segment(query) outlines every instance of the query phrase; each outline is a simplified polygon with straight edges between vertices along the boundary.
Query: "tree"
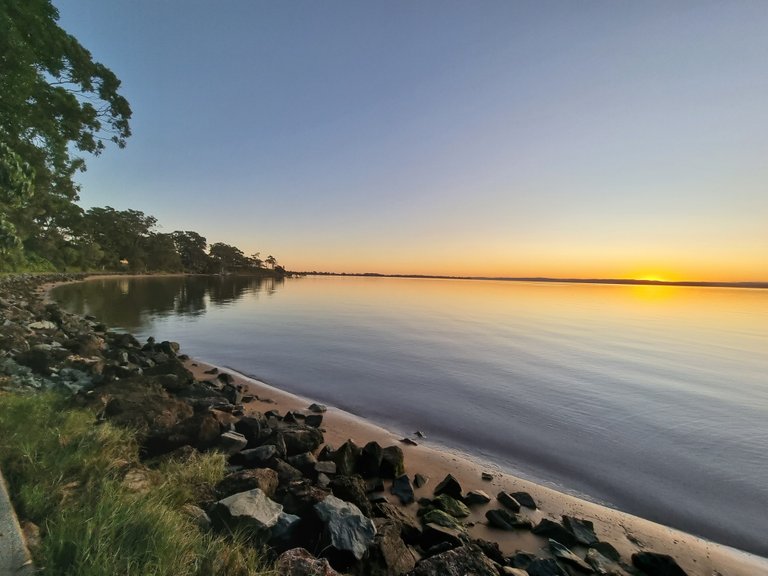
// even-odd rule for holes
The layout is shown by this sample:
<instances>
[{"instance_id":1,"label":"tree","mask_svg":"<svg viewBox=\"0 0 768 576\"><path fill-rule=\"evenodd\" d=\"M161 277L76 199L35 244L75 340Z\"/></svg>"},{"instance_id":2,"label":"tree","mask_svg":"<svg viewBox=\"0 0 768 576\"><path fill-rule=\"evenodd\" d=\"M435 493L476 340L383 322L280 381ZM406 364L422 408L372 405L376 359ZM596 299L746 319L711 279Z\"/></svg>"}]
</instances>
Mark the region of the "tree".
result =
<instances>
[{"instance_id":1,"label":"tree","mask_svg":"<svg viewBox=\"0 0 768 576\"><path fill-rule=\"evenodd\" d=\"M172 234L151 233L142 240L143 251L145 256L144 260L148 270L173 272L182 270L182 263L173 238Z\"/></svg>"},{"instance_id":2,"label":"tree","mask_svg":"<svg viewBox=\"0 0 768 576\"><path fill-rule=\"evenodd\" d=\"M186 271L197 273L203 273L208 270L210 263L210 257L206 253L207 243L207 239L196 232L192 231L174 231L171 235L183 266Z\"/></svg>"},{"instance_id":3,"label":"tree","mask_svg":"<svg viewBox=\"0 0 768 576\"><path fill-rule=\"evenodd\" d=\"M274 256L270 255L265 259L266 263L270 265L272 269L274 269L276 264L277 264L277 260Z\"/></svg>"},{"instance_id":4,"label":"tree","mask_svg":"<svg viewBox=\"0 0 768 576\"><path fill-rule=\"evenodd\" d=\"M122 148L130 134L131 109L126 99L119 94L120 81L107 67L93 60L89 51L57 24L59 15L51 0L1 0L0 5L0 144L0 172L5 172L9 164L19 163L24 168L25 178L34 183L34 193L25 194L21 201L5 209L5 217L14 226L16 236L24 241L37 236L40 230L58 227L63 219L71 219L80 213L74 202L78 199L78 188L73 179L75 172L85 170L85 161L78 153L100 154L109 140Z\"/></svg>"},{"instance_id":5,"label":"tree","mask_svg":"<svg viewBox=\"0 0 768 576\"><path fill-rule=\"evenodd\" d=\"M146 253L144 241L150 236L157 222L155 217L147 215L140 211L130 210L119 211L109 206L91 208L85 213L82 223L82 236L98 244L105 253L101 264L109 269L117 268L118 262L123 259L127 259L131 268L135 270L142 270L145 265Z\"/></svg>"},{"instance_id":6,"label":"tree","mask_svg":"<svg viewBox=\"0 0 768 576\"><path fill-rule=\"evenodd\" d=\"M260 252L255 252L257 253L252 254L250 258L250 260L254 268L259 269L261 269L263 265L263 261L260 257Z\"/></svg>"},{"instance_id":7,"label":"tree","mask_svg":"<svg viewBox=\"0 0 768 576\"><path fill-rule=\"evenodd\" d=\"M234 246L228 245L224 243L213 243L210 248L209 254L219 265L219 271L222 273L230 271L234 268L248 267L248 259L241 250Z\"/></svg>"}]
</instances>

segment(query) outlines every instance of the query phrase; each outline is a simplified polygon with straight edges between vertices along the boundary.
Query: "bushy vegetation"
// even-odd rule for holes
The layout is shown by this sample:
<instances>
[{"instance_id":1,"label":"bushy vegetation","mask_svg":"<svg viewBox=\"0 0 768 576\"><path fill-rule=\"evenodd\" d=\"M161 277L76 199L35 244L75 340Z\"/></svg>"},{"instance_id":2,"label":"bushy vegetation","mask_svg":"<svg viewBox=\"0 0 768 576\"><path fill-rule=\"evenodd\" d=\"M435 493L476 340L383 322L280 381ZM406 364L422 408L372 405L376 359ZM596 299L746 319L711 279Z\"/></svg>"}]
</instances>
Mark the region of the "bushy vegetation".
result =
<instances>
[{"instance_id":1,"label":"bushy vegetation","mask_svg":"<svg viewBox=\"0 0 768 576\"><path fill-rule=\"evenodd\" d=\"M219 454L196 454L184 460L168 460L150 470L140 466L135 436L131 431L96 421L93 412L69 407L65 398L52 394L29 396L2 394L0 398L0 463L10 487L19 516L39 525L42 533L41 545L34 552L35 562L47 574L83 576L130 575L274 575L265 565L259 551L251 546L243 535L221 536L201 529L183 506L210 497L213 485L224 475L224 457ZM126 480L138 469L142 481L139 486Z\"/></svg>"},{"instance_id":2,"label":"bushy vegetation","mask_svg":"<svg viewBox=\"0 0 768 576\"><path fill-rule=\"evenodd\" d=\"M79 188L74 176L87 168L83 154L99 155L109 142L122 148L130 136L131 107L120 93L121 82L109 68L94 60L90 52L58 25L59 13L50 0L3 0L0 4L0 272L90 271L95 270L142 272L151 271L185 271L201 273L243 272L281 275L284 271L271 256L262 261L257 254L247 258L237 247L214 243L207 252L207 239L192 231L182 231L166 234L155 231L156 219L137 210L116 210L108 206L84 210L77 205ZM271 265L269 271L262 271L263 262Z\"/></svg>"}]
</instances>

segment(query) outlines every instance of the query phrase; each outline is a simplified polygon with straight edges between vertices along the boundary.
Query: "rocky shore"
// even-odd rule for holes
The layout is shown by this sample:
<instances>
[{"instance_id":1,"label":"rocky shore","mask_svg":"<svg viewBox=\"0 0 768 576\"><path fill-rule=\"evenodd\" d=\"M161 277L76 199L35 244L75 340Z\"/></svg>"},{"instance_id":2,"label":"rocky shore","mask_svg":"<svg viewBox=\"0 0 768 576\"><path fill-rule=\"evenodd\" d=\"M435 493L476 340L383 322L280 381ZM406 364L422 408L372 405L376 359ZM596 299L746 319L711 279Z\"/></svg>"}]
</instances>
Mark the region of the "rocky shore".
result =
<instances>
[{"instance_id":1,"label":"rocky shore","mask_svg":"<svg viewBox=\"0 0 768 576\"><path fill-rule=\"evenodd\" d=\"M129 334L114 332L94 318L71 315L43 298L47 284L83 279L78 275L14 275L0 278L0 390L29 394L48 389L64 389L78 405L91 407L98 418L137 429L146 466L166 457L182 458L194 451L218 450L228 455L228 473L215 489L216 498L187 507L202 529L224 531L245 530L273 552L279 574L298 576L348 574L360 575L465 576L570 576L588 574L650 576L766 574L767 562L635 518L543 489L443 454L439 458L423 448L421 434L402 439L379 433L364 437L368 429L319 404L290 397L240 376L183 356L176 342L139 342ZM133 471L130 481L141 482L141 473Z\"/></svg>"}]
</instances>

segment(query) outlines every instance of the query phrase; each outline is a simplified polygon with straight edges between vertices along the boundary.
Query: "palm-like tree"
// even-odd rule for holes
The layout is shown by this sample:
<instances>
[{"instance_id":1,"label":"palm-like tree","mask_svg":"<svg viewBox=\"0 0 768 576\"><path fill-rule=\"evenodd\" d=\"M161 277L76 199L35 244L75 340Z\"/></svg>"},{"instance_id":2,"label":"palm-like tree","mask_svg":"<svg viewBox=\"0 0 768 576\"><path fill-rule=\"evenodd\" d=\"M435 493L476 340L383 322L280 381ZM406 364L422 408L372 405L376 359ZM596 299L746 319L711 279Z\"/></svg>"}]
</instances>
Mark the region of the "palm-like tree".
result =
<instances>
[{"instance_id":1,"label":"palm-like tree","mask_svg":"<svg viewBox=\"0 0 768 576\"><path fill-rule=\"evenodd\" d=\"M265 259L265 263L269 264L272 269L274 269L276 264L277 264L277 260L274 256L270 255Z\"/></svg>"}]
</instances>

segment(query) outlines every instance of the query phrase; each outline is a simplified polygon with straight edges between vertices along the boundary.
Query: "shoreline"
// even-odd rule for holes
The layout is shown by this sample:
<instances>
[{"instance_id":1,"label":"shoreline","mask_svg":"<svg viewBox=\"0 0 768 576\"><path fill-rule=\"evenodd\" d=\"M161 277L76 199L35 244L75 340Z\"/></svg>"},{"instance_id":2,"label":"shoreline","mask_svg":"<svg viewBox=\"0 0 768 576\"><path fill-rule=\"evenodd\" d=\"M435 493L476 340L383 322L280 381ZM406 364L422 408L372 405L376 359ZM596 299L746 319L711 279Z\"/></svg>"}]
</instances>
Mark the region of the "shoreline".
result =
<instances>
[{"instance_id":1,"label":"shoreline","mask_svg":"<svg viewBox=\"0 0 768 576\"><path fill-rule=\"evenodd\" d=\"M593 521L598 538L614 545L624 559L639 551L650 551L671 555L690 576L753 576L768 572L768 559L695 536L507 473L476 456L453 452L449 449L429 444L429 439L416 439L418 446L401 442L402 437L375 423L330 405L324 415L325 443L337 447L350 438L361 446L370 441L376 441L383 445L397 444L405 454L406 469L410 475L419 473L430 478L423 488L414 488L416 498L431 497L435 486L449 473L458 479L464 490L483 490L493 498L500 490L529 492L539 505L539 509L526 514L535 523L544 518L560 522L562 514ZM204 371L214 368L232 375L237 383L243 385L255 398L245 406L246 414L251 411L265 412L269 410L305 412L313 399L290 393L229 368L215 365L196 358L190 358L184 363L199 381L211 378ZM484 516L485 512L492 504L472 508L472 513L466 520L474 525L467 530L472 537L497 542L505 555L520 551L537 552L546 547L546 540L527 531L505 532L488 526ZM399 508L415 517L416 505L402 506L398 504ZM493 480L487 482L480 477L483 472L493 473Z\"/></svg>"},{"instance_id":2,"label":"shoreline","mask_svg":"<svg viewBox=\"0 0 768 576\"><path fill-rule=\"evenodd\" d=\"M396 444L404 450L409 476L417 472L430 478L424 487L416 489L416 497L431 497L436 484L449 473L457 477L465 491L478 489L486 492L493 498L500 490L529 492L539 504L539 510L527 514L535 523L544 518L558 521L565 514L593 521L598 538L614 545L625 559L636 551L652 551L673 556L689 575L749 576L760 573L768 573L768 559L691 535L501 471L498 467L475 455L453 452L448 448L431 445L428 438L413 446L400 442L402 437L370 421L330 406L325 416L325 443L337 447L350 438L360 446L374 439L383 445ZM215 367L234 376L236 381L244 385L258 398L245 406L246 411L264 412L276 408L281 414L291 410L305 411L311 399L287 392L229 368L220 367L195 358L184 362L198 380L211 379L203 371ZM488 527L484 513L493 503L474 508L467 521L475 524L468 530L472 537L497 542L506 555L518 551L539 552L546 547L546 540L526 531L505 532ZM38 285L37 292L42 301L51 302L50 289L73 280ZM489 482L481 479L481 472L491 472L495 478ZM99 280L106 277L98 274L73 281ZM410 508L398 506L415 516L416 506L412 504Z\"/></svg>"}]
</instances>

